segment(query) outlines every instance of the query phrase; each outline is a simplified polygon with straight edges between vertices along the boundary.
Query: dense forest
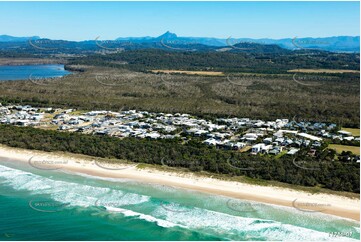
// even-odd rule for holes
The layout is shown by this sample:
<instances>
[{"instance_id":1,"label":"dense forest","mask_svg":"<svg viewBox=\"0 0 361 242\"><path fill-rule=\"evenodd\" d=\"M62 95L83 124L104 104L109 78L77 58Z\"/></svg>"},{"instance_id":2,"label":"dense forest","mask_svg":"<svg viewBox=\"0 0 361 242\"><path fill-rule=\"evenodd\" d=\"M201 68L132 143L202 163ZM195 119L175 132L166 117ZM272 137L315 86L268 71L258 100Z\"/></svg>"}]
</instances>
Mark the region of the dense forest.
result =
<instances>
[{"instance_id":1,"label":"dense forest","mask_svg":"<svg viewBox=\"0 0 361 242\"><path fill-rule=\"evenodd\" d=\"M101 109L113 110L128 109L146 110L157 112L177 112L190 113L198 116L219 117L231 116L270 119L298 117L315 121L332 122L348 127L359 127L360 120L359 87L360 89L359 73L326 73L288 72L292 70L307 68L359 70L359 53L336 53L313 50L303 50L291 51L275 46L251 45L249 50L230 49L226 51L203 50L199 51L182 51L154 48L122 51L118 53L90 53L73 56L62 54L62 50L44 51L37 50L31 54L26 52L0 51L0 63L46 63L62 63L74 74L55 80L47 80L34 82L26 81L0 82L0 103L10 103L29 104L35 106L65 107L90 110ZM151 70L168 70L178 70L216 71L222 72L220 76L175 74L167 75L152 73ZM108 85L98 81L98 76L107 76Z\"/></svg>"},{"instance_id":2,"label":"dense forest","mask_svg":"<svg viewBox=\"0 0 361 242\"><path fill-rule=\"evenodd\" d=\"M314 51L306 50L277 52L279 51L269 52L258 52L237 50L233 50L225 52L203 52L181 51L174 51L155 49L147 49L143 50L136 50L104 55L90 55L85 57L72 59L69 64L104 66L122 68L126 68L137 71L146 71L155 69L188 70L218 71L231 72L240 72L263 73L287 73L288 70L301 68L326 69L342 69L359 70L359 54L333 53L322 51Z\"/></svg>"},{"instance_id":3,"label":"dense forest","mask_svg":"<svg viewBox=\"0 0 361 242\"><path fill-rule=\"evenodd\" d=\"M306 157L305 152L300 152L298 156L285 155L279 158L267 156L255 156L234 151L218 149L204 145L198 142L192 142L183 145L176 140L162 140L158 141L132 138L120 139L106 136L84 135L86 134L42 130L29 127L20 127L5 125L0 125L0 143L10 146L15 147L48 151L63 151L99 157L123 159L138 163L165 165L175 167L183 167L195 172L206 171L218 174L228 174L232 176L245 176L258 179L278 181L291 184L307 186L317 186L338 191L360 193L360 168L358 163L334 160L335 151L326 149L316 157Z\"/></svg>"},{"instance_id":4,"label":"dense forest","mask_svg":"<svg viewBox=\"0 0 361 242\"><path fill-rule=\"evenodd\" d=\"M295 77L291 74L238 74L214 76L181 75L177 74L167 75L130 71L126 69L105 67L75 66L75 70L85 70L59 79L47 79L35 81L16 81L0 82L0 103L7 104L29 104L33 106L73 108L87 110L106 110L133 109L157 112L182 113L188 113L203 117L247 117L255 119L272 120L283 118L291 119L295 117L320 122L332 122L347 127L359 127L360 117L359 89L360 85L359 76L353 73L321 74L312 74L300 73ZM293 79L297 78L297 82Z\"/></svg>"}]
</instances>

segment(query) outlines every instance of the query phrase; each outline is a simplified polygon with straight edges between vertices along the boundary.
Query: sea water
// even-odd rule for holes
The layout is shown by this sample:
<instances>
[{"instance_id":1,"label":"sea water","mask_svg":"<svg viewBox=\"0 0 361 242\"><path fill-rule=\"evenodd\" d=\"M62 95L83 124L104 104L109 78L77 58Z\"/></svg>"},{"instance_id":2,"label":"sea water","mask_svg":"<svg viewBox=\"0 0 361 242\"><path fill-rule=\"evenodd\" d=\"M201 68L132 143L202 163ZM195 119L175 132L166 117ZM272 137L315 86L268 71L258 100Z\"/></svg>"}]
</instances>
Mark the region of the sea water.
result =
<instances>
[{"instance_id":1,"label":"sea water","mask_svg":"<svg viewBox=\"0 0 361 242\"><path fill-rule=\"evenodd\" d=\"M356 241L360 239L359 222L314 212L307 212L288 207L268 205L260 203L234 199L160 185L147 184L125 179L108 179L69 173L60 170L54 171L39 170L27 165L0 158L0 240L249 240L316 240ZM331 237L329 232L340 232L341 237Z\"/></svg>"}]
</instances>

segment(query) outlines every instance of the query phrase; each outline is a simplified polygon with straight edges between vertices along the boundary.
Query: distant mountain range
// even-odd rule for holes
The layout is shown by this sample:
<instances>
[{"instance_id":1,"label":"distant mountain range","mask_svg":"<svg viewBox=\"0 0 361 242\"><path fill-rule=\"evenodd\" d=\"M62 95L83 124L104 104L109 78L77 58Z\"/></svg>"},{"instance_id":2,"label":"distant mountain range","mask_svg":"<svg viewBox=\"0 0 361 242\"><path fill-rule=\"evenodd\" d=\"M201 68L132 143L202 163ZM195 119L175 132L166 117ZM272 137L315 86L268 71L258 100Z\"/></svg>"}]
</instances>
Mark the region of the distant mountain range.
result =
<instances>
[{"instance_id":1,"label":"distant mountain range","mask_svg":"<svg viewBox=\"0 0 361 242\"><path fill-rule=\"evenodd\" d=\"M29 39L40 39L40 37L39 36L25 37L17 37L6 35L0 35L0 42L20 42L29 41Z\"/></svg>"},{"instance_id":2,"label":"distant mountain range","mask_svg":"<svg viewBox=\"0 0 361 242\"><path fill-rule=\"evenodd\" d=\"M303 38L293 37L295 38L274 39L264 38L260 39L244 38L233 38L230 36L227 38L192 37L179 37L175 34L168 31L164 34L158 37L139 37L117 38L118 41L128 41L138 43L147 43L161 41L165 44L172 45L184 45L189 44L194 45L198 44L200 45L215 46L219 47L224 46L233 46L239 44L252 44L277 45L283 48L294 50L295 49L317 49L338 52L359 52L360 48L360 36L341 36L318 38L310 38L312 37Z\"/></svg>"},{"instance_id":3,"label":"distant mountain range","mask_svg":"<svg viewBox=\"0 0 361 242\"><path fill-rule=\"evenodd\" d=\"M95 44L106 49L113 49L118 46L124 49L155 48L165 48L177 50L204 50L227 51L243 51L265 50L281 52L281 50L275 46L290 50L303 49L331 51L334 52L360 52L360 36L341 36L318 38L300 38L296 37L292 38L277 39L261 38L263 39L241 38L234 38L230 37L226 38L194 37L179 37L175 34L168 31L162 35L157 37L121 37L114 40L99 40L97 39L79 42L62 40L62 41L57 40L57 44L61 43L64 46L82 48L90 48ZM46 40L49 44L52 40L43 39L38 36L26 37L15 37L7 35L0 35L0 45L7 46L8 43L13 42L19 43L26 42L35 42L40 40ZM42 45L47 42L41 41ZM55 43L51 46L54 47Z\"/></svg>"}]
</instances>

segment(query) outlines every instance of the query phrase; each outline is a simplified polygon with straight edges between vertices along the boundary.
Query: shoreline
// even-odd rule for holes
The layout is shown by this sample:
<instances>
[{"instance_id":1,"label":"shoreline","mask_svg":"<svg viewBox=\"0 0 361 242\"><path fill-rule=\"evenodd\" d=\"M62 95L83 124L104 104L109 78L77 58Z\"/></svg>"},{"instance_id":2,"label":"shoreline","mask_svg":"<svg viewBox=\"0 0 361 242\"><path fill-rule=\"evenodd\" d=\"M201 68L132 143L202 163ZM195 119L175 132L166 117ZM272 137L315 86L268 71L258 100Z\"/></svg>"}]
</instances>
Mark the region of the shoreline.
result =
<instances>
[{"instance_id":1,"label":"shoreline","mask_svg":"<svg viewBox=\"0 0 361 242\"><path fill-rule=\"evenodd\" d=\"M360 221L360 199L354 199L346 197L323 193L312 194L307 192L272 186L265 186L242 183L234 181L228 181L207 177L198 176L193 173L179 173L159 170L151 168L137 168L137 164L115 164L99 162L102 158L91 157L83 155L75 154L22 149L9 147L4 145L0 145L0 158L8 159L37 167L44 170L48 170L57 168L66 171L106 178L123 178L146 183L169 186L233 198L289 207L311 214L317 212L354 220ZM40 167L41 162L46 162L53 164Z\"/></svg>"},{"instance_id":2,"label":"shoreline","mask_svg":"<svg viewBox=\"0 0 361 242\"><path fill-rule=\"evenodd\" d=\"M21 58L0 58L0 66L16 66L33 65L37 65L56 64L61 64L58 59L54 58L48 58L42 59L44 58L39 58L27 57L29 58L23 57L19 57Z\"/></svg>"}]
</instances>

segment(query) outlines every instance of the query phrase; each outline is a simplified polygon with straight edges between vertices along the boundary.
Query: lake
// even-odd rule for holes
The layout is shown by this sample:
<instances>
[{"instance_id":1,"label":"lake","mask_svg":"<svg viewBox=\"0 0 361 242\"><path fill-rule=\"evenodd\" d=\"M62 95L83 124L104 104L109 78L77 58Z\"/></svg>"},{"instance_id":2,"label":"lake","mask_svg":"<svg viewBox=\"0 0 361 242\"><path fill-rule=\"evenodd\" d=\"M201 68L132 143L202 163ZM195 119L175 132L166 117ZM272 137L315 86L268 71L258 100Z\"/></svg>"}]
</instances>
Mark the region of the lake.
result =
<instances>
[{"instance_id":1,"label":"lake","mask_svg":"<svg viewBox=\"0 0 361 242\"><path fill-rule=\"evenodd\" d=\"M65 70L64 65L60 64L49 64L45 65L18 65L0 66L0 81L11 80L22 80L35 79L46 78L61 77L70 74L71 72Z\"/></svg>"}]
</instances>

